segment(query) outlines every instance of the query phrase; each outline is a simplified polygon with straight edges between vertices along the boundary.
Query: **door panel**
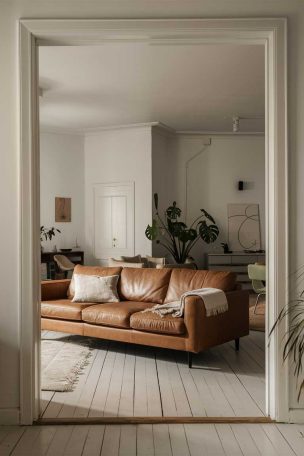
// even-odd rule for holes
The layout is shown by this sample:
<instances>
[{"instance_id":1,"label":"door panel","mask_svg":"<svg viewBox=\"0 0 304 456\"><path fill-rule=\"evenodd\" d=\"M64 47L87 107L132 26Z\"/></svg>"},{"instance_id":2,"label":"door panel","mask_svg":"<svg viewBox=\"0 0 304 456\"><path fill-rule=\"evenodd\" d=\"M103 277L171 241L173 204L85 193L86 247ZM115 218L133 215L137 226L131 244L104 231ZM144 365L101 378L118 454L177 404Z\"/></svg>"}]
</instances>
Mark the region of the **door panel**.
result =
<instances>
[{"instance_id":1,"label":"door panel","mask_svg":"<svg viewBox=\"0 0 304 456\"><path fill-rule=\"evenodd\" d=\"M94 186L94 254L97 259L106 259L110 257L117 257L123 255L131 256L134 255L134 183L122 183L117 184L98 184Z\"/></svg>"},{"instance_id":2,"label":"door panel","mask_svg":"<svg viewBox=\"0 0 304 456\"><path fill-rule=\"evenodd\" d=\"M127 247L127 196L112 196L112 225L113 243L113 247L116 247L120 249L126 249Z\"/></svg>"},{"instance_id":3,"label":"door panel","mask_svg":"<svg viewBox=\"0 0 304 456\"><path fill-rule=\"evenodd\" d=\"M100 196L98 195L95 199L95 250L100 251L112 248L112 223L111 216L112 208L111 210L112 202L110 196Z\"/></svg>"}]
</instances>

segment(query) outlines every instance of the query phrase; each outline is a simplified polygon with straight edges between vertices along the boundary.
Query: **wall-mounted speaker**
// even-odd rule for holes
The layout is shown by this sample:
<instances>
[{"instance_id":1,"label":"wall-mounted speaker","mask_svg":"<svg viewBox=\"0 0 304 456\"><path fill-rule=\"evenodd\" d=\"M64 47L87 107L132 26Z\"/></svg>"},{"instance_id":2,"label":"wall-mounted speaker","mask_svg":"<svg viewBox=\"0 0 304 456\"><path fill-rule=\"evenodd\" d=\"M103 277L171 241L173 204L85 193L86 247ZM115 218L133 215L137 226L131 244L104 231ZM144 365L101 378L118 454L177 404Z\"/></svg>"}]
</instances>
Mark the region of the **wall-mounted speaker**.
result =
<instances>
[{"instance_id":1,"label":"wall-mounted speaker","mask_svg":"<svg viewBox=\"0 0 304 456\"><path fill-rule=\"evenodd\" d=\"M240 191L244 190L244 181L238 181L238 190Z\"/></svg>"}]
</instances>

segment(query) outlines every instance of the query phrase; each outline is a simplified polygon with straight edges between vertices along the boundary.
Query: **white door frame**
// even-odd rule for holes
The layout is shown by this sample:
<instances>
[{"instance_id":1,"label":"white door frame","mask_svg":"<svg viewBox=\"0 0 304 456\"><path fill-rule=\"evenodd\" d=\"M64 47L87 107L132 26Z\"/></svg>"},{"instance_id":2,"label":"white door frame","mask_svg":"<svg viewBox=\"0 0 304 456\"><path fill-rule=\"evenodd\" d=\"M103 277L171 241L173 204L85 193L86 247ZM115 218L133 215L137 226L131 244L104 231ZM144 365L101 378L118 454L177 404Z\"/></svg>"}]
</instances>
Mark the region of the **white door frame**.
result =
<instances>
[{"instance_id":1,"label":"white door frame","mask_svg":"<svg viewBox=\"0 0 304 456\"><path fill-rule=\"evenodd\" d=\"M20 127L20 220L21 266L20 285L21 307L21 364L20 368L21 412L21 424L30 424L39 416L39 346L40 314L39 257L40 253L39 232L39 138L37 72L37 46L58 45L97 45L104 42L141 41L158 45L179 43L192 45L206 43L263 44L265 48L266 88L266 216L268 305L266 320L266 332L271 327L288 298L288 216L287 139L287 23L285 18L259 18L255 19L216 19L94 20L50 20L20 20L20 104L21 108ZM282 421L303 420L303 410L295 412L290 409L289 400L288 363L282 364L282 348L280 342L287 326L281 325L275 332L266 351L266 402L267 412L271 418Z\"/></svg>"}]
</instances>

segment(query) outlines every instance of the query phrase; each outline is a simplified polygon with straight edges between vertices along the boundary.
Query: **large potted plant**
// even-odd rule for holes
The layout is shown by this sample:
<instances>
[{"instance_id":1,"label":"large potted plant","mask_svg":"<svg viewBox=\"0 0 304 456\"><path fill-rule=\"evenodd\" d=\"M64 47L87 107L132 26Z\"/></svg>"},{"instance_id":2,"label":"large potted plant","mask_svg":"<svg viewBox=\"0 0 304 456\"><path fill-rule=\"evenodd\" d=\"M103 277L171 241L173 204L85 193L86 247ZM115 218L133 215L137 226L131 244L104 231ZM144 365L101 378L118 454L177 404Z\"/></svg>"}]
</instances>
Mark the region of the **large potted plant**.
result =
<instances>
[{"instance_id":1,"label":"large potted plant","mask_svg":"<svg viewBox=\"0 0 304 456\"><path fill-rule=\"evenodd\" d=\"M282 309L268 336L271 336L277 326L286 319L288 320L288 329L285 335L285 339L283 347L283 361L285 362L289 356L293 364L294 374L297 382L298 398L298 402L304 389L303 361L304 359L304 289L295 292L295 298L289 301L287 305ZM292 278L297 284L297 281L302 281L304 272L303 273L303 266Z\"/></svg>"},{"instance_id":2,"label":"large potted plant","mask_svg":"<svg viewBox=\"0 0 304 456\"><path fill-rule=\"evenodd\" d=\"M172 256L177 264L184 264L195 244L201 239L208 244L213 243L217 238L219 234L219 229L211 215L205 210L201 208L201 213L193 222L189 227L180 219L182 212L175 202L166 209L163 218L158 211L158 194L154 193L154 199L155 211L152 224L147 226L145 234L148 239L162 245Z\"/></svg>"}]
</instances>

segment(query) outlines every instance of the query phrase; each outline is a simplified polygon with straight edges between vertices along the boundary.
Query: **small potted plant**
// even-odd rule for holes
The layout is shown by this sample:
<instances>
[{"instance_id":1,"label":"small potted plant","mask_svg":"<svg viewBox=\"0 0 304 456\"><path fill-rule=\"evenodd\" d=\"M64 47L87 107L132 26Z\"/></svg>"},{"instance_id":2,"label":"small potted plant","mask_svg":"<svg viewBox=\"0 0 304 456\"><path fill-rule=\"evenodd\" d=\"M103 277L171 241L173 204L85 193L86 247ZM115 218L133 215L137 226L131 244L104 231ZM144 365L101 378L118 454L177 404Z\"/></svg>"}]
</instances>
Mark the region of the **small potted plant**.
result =
<instances>
[{"instance_id":1,"label":"small potted plant","mask_svg":"<svg viewBox=\"0 0 304 456\"><path fill-rule=\"evenodd\" d=\"M50 242L52 239L56 234L56 232L60 233L62 232L58 229L54 227L48 228L43 227L45 226L41 226L40 229L40 241L47 241L49 238ZM41 245L41 251L43 251L43 247Z\"/></svg>"}]
</instances>

